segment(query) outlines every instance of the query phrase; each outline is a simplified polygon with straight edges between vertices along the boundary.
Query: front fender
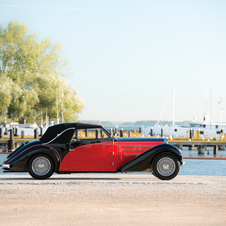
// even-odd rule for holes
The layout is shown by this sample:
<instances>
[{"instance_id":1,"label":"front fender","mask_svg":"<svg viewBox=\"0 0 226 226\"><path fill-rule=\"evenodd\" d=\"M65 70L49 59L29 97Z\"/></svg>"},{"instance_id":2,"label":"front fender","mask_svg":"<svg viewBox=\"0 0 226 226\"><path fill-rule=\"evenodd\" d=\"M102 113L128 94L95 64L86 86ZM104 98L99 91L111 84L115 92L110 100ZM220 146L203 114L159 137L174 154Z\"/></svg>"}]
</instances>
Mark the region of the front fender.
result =
<instances>
[{"instance_id":1,"label":"front fender","mask_svg":"<svg viewBox=\"0 0 226 226\"><path fill-rule=\"evenodd\" d=\"M15 153L18 155L10 157L5 164L10 164L11 167L10 168L11 171L27 171L27 164L30 158L35 155L43 153L48 155L53 159L55 167L54 172L57 172L61 162L61 160L60 156L56 150L50 146L46 145L38 144L33 146L27 147L26 146L18 153L19 152Z\"/></svg>"},{"instance_id":2,"label":"front fender","mask_svg":"<svg viewBox=\"0 0 226 226\"><path fill-rule=\"evenodd\" d=\"M139 171L144 171L148 169L152 163L153 159L159 154L163 152L169 152L173 154L177 157L181 164L182 166L183 162L181 150L174 146L170 144L165 143L156 146L148 150L135 158L126 164L120 169L119 170L120 172Z\"/></svg>"}]
</instances>

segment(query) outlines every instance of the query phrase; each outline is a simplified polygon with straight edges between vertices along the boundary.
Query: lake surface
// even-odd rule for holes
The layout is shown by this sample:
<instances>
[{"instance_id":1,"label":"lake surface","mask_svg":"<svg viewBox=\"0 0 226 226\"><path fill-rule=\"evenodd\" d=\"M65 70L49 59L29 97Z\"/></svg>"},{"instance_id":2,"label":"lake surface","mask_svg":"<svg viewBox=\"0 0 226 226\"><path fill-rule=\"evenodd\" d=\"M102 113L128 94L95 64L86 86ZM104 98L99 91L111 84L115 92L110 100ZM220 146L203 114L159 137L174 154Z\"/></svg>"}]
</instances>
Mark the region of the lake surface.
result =
<instances>
[{"instance_id":1,"label":"lake surface","mask_svg":"<svg viewBox=\"0 0 226 226\"><path fill-rule=\"evenodd\" d=\"M219 157L223 158L222 157L226 158L226 150L218 150L217 155L214 155L213 148L214 147L209 147L205 150L204 154L198 154L198 151L196 147L195 146L194 150L189 150L188 147L183 147L182 151L183 157Z\"/></svg>"}]
</instances>

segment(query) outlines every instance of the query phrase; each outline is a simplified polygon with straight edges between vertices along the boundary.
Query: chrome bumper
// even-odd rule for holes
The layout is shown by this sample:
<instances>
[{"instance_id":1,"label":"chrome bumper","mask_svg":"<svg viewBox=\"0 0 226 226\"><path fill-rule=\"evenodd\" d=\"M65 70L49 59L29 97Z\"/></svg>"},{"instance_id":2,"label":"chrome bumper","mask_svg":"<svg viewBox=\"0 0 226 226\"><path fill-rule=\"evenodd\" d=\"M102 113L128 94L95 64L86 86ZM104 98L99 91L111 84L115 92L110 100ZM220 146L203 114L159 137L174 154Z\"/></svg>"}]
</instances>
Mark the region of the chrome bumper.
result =
<instances>
[{"instance_id":1,"label":"chrome bumper","mask_svg":"<svg viewBox=\"0 0 226 226\"><path fill-rule=\"evenodd\" d=\"M10 169L10 164L2 164L0 167L4 170L6 170Z\"/></svg>"}]
</instances>

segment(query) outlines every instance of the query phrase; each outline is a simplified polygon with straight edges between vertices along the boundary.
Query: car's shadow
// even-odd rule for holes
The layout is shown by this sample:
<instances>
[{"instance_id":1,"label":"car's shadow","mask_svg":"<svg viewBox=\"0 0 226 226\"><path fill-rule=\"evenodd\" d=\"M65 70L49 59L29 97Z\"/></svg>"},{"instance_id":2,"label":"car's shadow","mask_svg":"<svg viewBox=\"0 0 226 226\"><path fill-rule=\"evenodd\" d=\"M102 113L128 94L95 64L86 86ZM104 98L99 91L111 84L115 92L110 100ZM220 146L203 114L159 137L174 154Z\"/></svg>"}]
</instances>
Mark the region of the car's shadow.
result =
<instances>
[{"instance_id":1,"label":"car's shadow","mask_svg":"<svg viewBox=\"0 0 226 226\"><path fill-rule=\"evenodd\" d=\"M77 178L73 177L73 178L68 177L66 178L49 178L44 180L40 180L32 178L28 178L22 177L19 178L15 177L8 177L10 178L5 177L4 178L0 178L0 182L3 181L22 181L20 180L29 181L35 181L39 182L37 181L47 182L63 180L65 181L66 180L72 181L71 180L75 181L79 180L83 181L90 180L96 181L111 180L122 180L119 178L97 178L93 177L87 178L88 177L82 178L81 177Z\"/></svg>"}]
</instances>

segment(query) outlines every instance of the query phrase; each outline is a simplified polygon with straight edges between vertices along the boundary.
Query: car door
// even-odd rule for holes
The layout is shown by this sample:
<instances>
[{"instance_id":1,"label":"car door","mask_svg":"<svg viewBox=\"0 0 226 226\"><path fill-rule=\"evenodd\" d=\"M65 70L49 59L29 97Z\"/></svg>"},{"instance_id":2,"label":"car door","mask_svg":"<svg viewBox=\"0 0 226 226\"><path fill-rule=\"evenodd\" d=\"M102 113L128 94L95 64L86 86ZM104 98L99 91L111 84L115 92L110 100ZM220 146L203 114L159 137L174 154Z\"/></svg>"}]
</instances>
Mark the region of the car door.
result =
<instances>
[{"instance_id":1,"label":"car door","mask_svg":"<svg viewBox=\"0 0 226 226\"><path fill-rule=\"evenodd\" d=\"M70 151L69 166L71 171L114 171L114 143L112 139L110 138L106 138L108 139L85 140L81 141L77 141L74 148Z\"/></svg>"}]
</instances>

